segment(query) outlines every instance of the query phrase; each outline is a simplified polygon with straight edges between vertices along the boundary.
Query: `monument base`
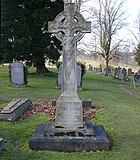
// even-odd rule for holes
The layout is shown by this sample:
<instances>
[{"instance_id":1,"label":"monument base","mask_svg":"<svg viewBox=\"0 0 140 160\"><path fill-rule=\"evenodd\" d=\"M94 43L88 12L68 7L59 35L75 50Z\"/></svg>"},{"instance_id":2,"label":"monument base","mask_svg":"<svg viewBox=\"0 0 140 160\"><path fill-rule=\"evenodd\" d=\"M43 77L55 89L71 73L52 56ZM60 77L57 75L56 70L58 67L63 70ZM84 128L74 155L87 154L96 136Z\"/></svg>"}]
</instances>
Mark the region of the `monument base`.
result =
<instances>
[{"instance_id":1,"label":"monument base","mask_svg":"<svg viewBox=\"0 0 140 160\"><path fill-rule=\"evenodd\" d=\"M77 152L88 151L86 152L93 151L97 151L110 150L111 146L109 139L108 139L104 129L102 125L93 125L93 124L89 122L85 122L84 125L85 130L86 128L86 132L83 128L84 131L82 133L82 129L78 129L77 131L71 131L70 133L68 130L66 135L66 130L62 128L60 133L60 129L56 129L56 132L54 132L54 124L52 123L47 124L49 125L45 125L43 124L39 125L35 132L29 141L29 145L30 149L35 150L46 150L51 151L70 152ZM86 133L91 133L91 129L93 132L93 134L88 134ZM45 132L48 131L48 133ZM61 136L60 134L61 132Z\"/></svg>"}]
</instances>

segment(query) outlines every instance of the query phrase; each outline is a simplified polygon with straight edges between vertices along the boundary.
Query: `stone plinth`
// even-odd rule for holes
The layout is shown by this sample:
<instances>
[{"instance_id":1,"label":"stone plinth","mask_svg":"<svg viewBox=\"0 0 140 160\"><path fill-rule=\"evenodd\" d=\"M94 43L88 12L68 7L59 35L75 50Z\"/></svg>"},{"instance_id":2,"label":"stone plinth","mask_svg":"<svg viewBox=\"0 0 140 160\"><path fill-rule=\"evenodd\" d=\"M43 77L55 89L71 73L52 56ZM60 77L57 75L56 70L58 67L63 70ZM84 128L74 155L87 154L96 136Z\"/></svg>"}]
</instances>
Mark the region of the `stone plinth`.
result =
<instances>
[{"instance_id":1,"label":"stone plinth","mask_svg":"<svg viewBox=\"0 0 140 160\"><path fill-rule=\"evenodd\" d=\"M83 115L82 102L79 98L78 95L70 95L72 96L68 95L62 94L58 99L56 102L56 116L57 114L55 121L55 125L56 127L60 127L72 129L76 129L80 127L83 127Z\"/></svg>"},{"instance_id":2,"label":"stone plinth","mask_svg":"<svg viewBox=\"0 0 140 160\"><path fill-rule=\"evenodd\" d=\"M44 124L39 125L35 132L31 138L29 142L29 145L30 149L35 150L44 150L53 151L66 152L70 152L95 151L110 150L110 142L104 129L102 125L91 125L93 124L89 122L85 122L84 124L84 128L82 129L73 130L59 129L55 128L53 123L49 123L48 125L44 125Z\"/></svg>"},{"instance_id":3,"label":"stone plinth","mask_svg":"<svg viewBox=\"0 0 140 160\"><path fill-rule=\"evenodd\" d=\"M31 100L27 99L13 99L8 105L4 107L2 111L0 113L0 120L10 121L14 121L19 118L19 116L23 113L28 109L30 108L32 104Z\"/></svg>"}]
</instances>

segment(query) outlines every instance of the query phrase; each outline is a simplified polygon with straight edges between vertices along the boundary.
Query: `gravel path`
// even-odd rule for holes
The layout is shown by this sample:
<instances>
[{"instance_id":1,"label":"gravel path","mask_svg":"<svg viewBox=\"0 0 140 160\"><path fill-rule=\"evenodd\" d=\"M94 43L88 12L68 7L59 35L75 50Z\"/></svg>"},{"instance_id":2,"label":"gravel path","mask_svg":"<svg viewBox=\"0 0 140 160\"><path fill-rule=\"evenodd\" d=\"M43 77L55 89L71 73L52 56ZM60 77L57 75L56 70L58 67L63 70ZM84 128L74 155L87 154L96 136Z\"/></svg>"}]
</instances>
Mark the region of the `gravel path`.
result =
<instances>
[{"instance_id":1,"label":"gravel path","mask_svg":"<svg viewBox=\"0 0 140 160\"><path fill-rule=\"evenodd\" d=\"M126 89L124 85L122 84L117 84L117 86L127 93L130 94L135 97L139 99L140 99L140 96L139 95L132 92Z\"/></svg>"}]
</instances>

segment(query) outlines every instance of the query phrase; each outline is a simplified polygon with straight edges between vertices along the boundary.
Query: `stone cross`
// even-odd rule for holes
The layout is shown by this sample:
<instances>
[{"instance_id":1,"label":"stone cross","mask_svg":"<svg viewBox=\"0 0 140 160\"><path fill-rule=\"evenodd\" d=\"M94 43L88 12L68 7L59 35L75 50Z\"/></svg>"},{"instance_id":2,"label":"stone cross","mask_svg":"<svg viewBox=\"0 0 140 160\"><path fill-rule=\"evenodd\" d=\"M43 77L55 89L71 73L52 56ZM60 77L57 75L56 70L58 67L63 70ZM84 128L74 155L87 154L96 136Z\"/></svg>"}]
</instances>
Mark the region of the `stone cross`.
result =
<instances>
[{"instance_id":1,"label":"stone cross","mask_svg":"<svg viewBox=\"0 0 140 160\"><path fill-rule=\"evenodd\" d=\"M64 6L64 11L57 15L53 22L48 22L48 32L51 33L55 34L56 37L61 41L62 41L63 47L63 53L62 74L62 92L60 96L56 102L56 114L55 127L59 127L68 129L69 130L73 130L78 128L83 127L83 119L82 102L77 94L76 73L76 49L77 41L81 39L82 38L84 33L88 33L91 32L91 22L86 22L82 15L79 13L75 11L75 4L73 3L65 3Z\"/></svg>"}]
</instances>

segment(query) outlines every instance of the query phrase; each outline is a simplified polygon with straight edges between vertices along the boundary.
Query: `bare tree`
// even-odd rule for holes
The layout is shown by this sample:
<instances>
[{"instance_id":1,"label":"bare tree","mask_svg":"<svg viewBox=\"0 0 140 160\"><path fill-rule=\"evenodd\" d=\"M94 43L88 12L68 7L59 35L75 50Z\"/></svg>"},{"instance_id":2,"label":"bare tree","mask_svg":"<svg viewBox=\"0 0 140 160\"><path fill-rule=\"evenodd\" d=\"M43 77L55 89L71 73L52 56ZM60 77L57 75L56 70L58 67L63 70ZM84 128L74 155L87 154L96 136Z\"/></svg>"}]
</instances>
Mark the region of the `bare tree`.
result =
<instances>
[{"instance_id":1,"label":"bare tree","mask_svg":"<svg viewBox=\"0 0 140 160\"><path fill-rule=\"evenodd\" d=\"M138 64L140 67L140 11L134 23L134 26L135 32L131 31L131 32L133 35L136 41L136 43L134 43L135 49L134 50L135 60Z\"/></svg>"},{"instance_id":2,"label":"bare tree","mask_svg":"<svg viewBox=\"0 0 140 160\"><path fill-rule=\"evenodd\" d=\"M134 22L134 28L135 32L130 30L130 31L134 37L138 44L139 42L140 44L140 11L135 21Z\"/></svg>"},{"instance_id":3,"label":"bare tree","mask_svg":"<svg viewBox=\"0 0 140 160\"><path fill-rule=\"evenodd\" d=\"M121 45L121 44L123 40L119 39L118 40L115 36L122 27L124 27L125 23L124 23L126 18L125 16L125 12L122 10L123 8L124 1L121 0L120 2L117 0L97 0L97 8L92 11L94 11L93 24L92 29L94 37L95 35L98 39L98 44L96 48L98 48L98 54L100 54L103 58L105 62L106 67L107 69L108 68L110 60L114 58L115 57L117 52L114 51ZM106 75L108 74L106 69Z\"/></svg>"},{"instance_id":4,"label":"bare tree","mask_svg":"<svg viewBox=\"0 0 140 160\"><path fill-rule=\"evenodd\" d=\"M76 7L76 11L80 12L81 7L83 3L87 2L89 0L75 0Z\"/></svg>"}]
</instances>

